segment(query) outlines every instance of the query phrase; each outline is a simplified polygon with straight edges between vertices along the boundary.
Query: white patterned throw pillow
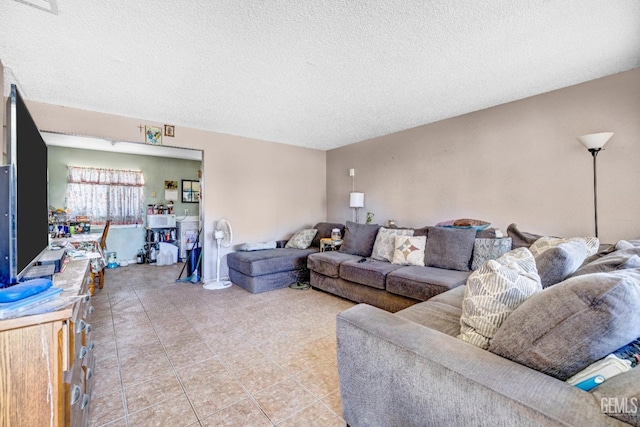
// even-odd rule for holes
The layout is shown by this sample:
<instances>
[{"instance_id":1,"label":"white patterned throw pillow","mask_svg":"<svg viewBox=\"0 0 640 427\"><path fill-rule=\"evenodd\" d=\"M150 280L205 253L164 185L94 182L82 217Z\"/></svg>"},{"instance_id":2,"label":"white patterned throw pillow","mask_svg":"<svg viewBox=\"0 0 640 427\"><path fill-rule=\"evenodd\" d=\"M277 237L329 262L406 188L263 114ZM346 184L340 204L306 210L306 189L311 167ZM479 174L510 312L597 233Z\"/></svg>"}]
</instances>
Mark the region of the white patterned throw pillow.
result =
<instances>
[{"instance_id":1,"label":"white patterned throw pillow","mask_svg":"<svg viewBox=\"0 0 640 427\"><path fill-rule=\"evenodd\" d=\"M305 229L297 232L289 239L285 246L286 248L307 249L310 245L317 232L317 229Z\"/></svg>"},{"instance_id":2,"label":"white patterned throw pillow","mask_svg":"<svg viewBox=\"0 0 640 427\"><path fill-rule=\"evenodd\" d=\"M391 262L393 258L395 247L395 236L413 236L415 230L411 229L392 229L381 227L378 231L373 247L371 258L378 260Z\"/></svg>"},{"instance_id":3,"label":"white patterned throw pillow","mask_svg":"<svg viewBox=\"0 0 640 427\"><path fill-rule=\"evenodd\" d=\"M596 237L584 237L562 238L548 237L544 236L536 240L529 248L535 258L536 257L547 250L569 241L584 241L588 249L588 256L594 255L599 250L599 239Z\"/></svg>"},{"instance_id":4,"label":"white patterned throw pillow","mask_svg":"<svg viewBox=\"0 0 640 427\"><path fill-rule=\"evenodd\" d=\"M457 336L464 341L484 349L489 348L490 341L505 319L523 302L532 295L542 290L541 280L537 272L535 260L528 248L521 247L513 250L501 256L495 260L489 260L472 273L467 280L460 321L461 325L461 333Z\"/></svg>"},{"instance_id":5,"label":"white patterned throw pillow","mask_svg":"<svg viewBox=\"0 0 640 427\"><path fill-rule=\"evenodd\" d=\"M426 241L426 236L396 236L394 242L395 249L393 255L392 264L409 265L424 266L424 260Z\"/></svg>"}]
</instances>

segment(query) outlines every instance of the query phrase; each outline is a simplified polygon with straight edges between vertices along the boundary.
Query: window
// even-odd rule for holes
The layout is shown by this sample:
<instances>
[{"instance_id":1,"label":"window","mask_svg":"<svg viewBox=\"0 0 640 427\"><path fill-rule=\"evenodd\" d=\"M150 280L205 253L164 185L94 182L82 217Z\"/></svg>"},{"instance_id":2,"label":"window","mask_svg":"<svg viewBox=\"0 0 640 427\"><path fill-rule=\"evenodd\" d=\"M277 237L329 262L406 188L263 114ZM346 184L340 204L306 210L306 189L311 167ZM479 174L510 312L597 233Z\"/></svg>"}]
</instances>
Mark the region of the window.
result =
<instances>
[{"instance_id":1,"label":"window","mask_svg":"<svg viewBox=\"0 0 640 427\"><path fill-rule=\"evenodd\" d=\"M72 216L88 216L93 224L103 224L107 219L111 219L113 225L120 224L143 224L144 200L143 194L144 178L141 171L134 171L68 166L67 183L65 198L65 205L70 211Z\"/></svg>"}]
</instances>

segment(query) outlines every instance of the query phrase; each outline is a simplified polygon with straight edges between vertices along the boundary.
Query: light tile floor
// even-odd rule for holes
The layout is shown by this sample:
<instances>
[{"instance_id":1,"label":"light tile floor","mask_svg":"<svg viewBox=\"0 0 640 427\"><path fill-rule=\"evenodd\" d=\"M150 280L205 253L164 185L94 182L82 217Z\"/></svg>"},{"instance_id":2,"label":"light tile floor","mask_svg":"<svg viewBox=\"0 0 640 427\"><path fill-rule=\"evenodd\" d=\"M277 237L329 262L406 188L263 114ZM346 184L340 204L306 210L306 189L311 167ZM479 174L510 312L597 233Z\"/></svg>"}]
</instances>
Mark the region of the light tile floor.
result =
<instances>
[{"instance_id":1,"label":"light tile floor","mask_svg":"<svg viewBox=\"0 0 640 427\"><path fill-rule=\"evenodd\" d=\"M210 291L190 282L176 282L184 265L180 263L169 266L133 265L106 270L104 288L96 291L92 303L96 310L91 317L96 363L89 421L90 426L275 426L343 426L336 360L336 314L355 304L320 291L283 289L254 295L235 285L225 290Z\"/></svg>"}]
</instances>

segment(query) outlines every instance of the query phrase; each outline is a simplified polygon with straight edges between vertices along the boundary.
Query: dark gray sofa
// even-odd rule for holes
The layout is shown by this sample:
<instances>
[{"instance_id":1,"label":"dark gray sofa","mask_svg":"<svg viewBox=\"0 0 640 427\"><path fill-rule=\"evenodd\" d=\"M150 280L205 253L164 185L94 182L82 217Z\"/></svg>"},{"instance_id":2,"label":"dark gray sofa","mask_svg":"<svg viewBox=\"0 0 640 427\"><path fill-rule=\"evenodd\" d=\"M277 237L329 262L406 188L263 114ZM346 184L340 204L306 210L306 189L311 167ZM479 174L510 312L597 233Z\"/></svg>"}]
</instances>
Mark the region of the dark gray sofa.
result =
<instances>
[{"instance_id":1,"label":"dark gray sofa","mask_svg":"<svg viewBox=\"0 0 640 427\"><path fill-rule=\"evenodd\" d=\"M434 266L409 266L393 264L387 261L371 258L373 241L368 241L369 247L365 244L361 244L344 251L344 244L339 251L316 253L308 255L307 265L310 270L310 282L313 287L359 303L366 303L391 312L395 312L464 284L471 272L468 268L464 271L464 266L459 270ZM456 264L470 265L475 238L496 238L495 229L489 229L478 232L472 229L457 230L428 226L415 229L414 236L426 236L429 245L429 231L437 228L432 234L445 233L455 236L449 248L458 244L456 234L464 234L466 249L461 251L456 248L447 253L446 248L438 248L442 253L442 258L463 258ZM433 238L432 244L446 246L445 240ZM344 238L346 244L350 236L348 230L354 223L347 222L347 233ZM447 267L447 264L431 263ZM428 247L424 257L429 256Z\"/></svg>"},{"instance_id":2,"label":"dark gray sofa","mask_svg":"<svg viewBox=\"0 0 640 427\"><path fill-rule=\"evenodd\" d=\"M232 282L252 293L259 293L285 287L297 282L309 281L309 271L307 267L307 259L308 255L319 252L320 239L330 237L332 228L339 228L343 234L344 225L335 223L321 222L314 226L318 231L309 248L305 249L285 248L286 241L280 242L278 248L262 250L232 252L227 255L227 263L229 270L229 277Z\"/></svg>"},{"instance_id":3,"label":"dark gray sofa","mask_svg":"<svg viewBox=\"0 0 640 427\"><path fill-rule=\"evenodd\" d=\"M391 312L395 312L446 291L464 284L470 272L465 272L431 267L409 266L400 266L367 257L365 262L357 262L364 257L334 251L313 254L308 257L307 265L311 272L310 282L313 287L356 302L369 304Z\"/></svg>"}]
</instances>

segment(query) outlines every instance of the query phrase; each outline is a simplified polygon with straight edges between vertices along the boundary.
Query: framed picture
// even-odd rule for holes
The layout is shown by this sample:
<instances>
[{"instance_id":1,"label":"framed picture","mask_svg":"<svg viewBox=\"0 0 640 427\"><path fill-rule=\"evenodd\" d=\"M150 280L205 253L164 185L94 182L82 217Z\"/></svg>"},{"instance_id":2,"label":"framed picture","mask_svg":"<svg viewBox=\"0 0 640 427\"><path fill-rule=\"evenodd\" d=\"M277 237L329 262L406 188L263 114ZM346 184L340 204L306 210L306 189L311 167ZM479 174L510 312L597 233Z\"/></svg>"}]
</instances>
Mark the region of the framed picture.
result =
<instances>
[{"instance_id":1,"label":"framed picture","mask_svg":"<svg viewBox=\"0 0 640 427\"><path fill-rule=\"evenodd\" d=\"M177 201L178 195L178 182L173 180L169 181L166 180L164 183L165 183L165 200L173 202L173 201Z\"/></svg>"},{"instance_id":2,"label":"framed picture","mask_svg":"<svg viewBox=\"0 0 640 427\"><path fill-rule=\"evenodd\" d=\"M155 126L145 126L145 142L149 144L158 145L162 145L162 128Z\"/></svg>"},{"instance_id":3,"label":"framed picture","mask_svg":"<svg viewBox=\"0 0 640 427\"><path fill-rule=\"evenodd\" d=\"M182 203L199 203L200 189L200 182L196 180L182 180Z\"/></svg>"},{"instance_id":4,"label":"framed picture","mask_svg":"<svg viewBox=\"0 0 640 427\"><path fill-rule=\"evenodd\" d=\"M170 137L174 137L175 135L175 128L173 125L169 125L165 124L164 127L164 136Z\"/></svg>"}]
</instances>

